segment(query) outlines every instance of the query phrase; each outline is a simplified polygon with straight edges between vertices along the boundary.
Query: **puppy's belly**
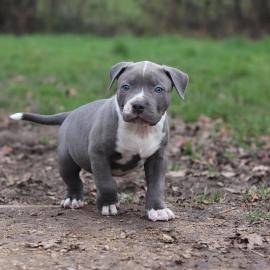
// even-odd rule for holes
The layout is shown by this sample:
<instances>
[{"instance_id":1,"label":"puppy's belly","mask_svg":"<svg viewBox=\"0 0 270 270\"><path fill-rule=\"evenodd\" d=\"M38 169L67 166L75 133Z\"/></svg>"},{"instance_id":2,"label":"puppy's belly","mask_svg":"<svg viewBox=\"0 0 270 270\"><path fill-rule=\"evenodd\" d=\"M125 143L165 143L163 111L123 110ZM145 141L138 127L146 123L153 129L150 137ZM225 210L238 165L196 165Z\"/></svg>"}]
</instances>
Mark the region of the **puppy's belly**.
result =
<instances>
[{"instance_id":1,"label":"puppy's belly","mask_svg":"<svg viewBox=\"0 0 270 270\"><path fill-rule=\"evenodd\" d=\"M123 176L138 168L143 168L143 163L142 161L140 162L133 168L125 170L119 169L112 169L112 175L115 176Z\"/></svg>"},{"instance_id":2,"label":"puppy's belly","mask_svg":"<svg viewBox=\"0 0 270 270\"><path fill-rule=\"evenodd\" d=\"M138 168L142 168L144 163L144 160L140 158L141 157L137 154L134 155L130 154L126 155L122 155L119 153L115 153L111 161L111 171L113 176L122 176ZM91 173L92 173L91 162L92 161L88 159L88 156L83 156L81 152L80 157L73 157L74 161L83 169Z\"/></svg>"},{"instance_id":3,"label":"puppy's belly","mask_svg":"<svg viewBox=\"0 0 270 270\"><path fill-rule=\"evenodd\" d=\"M140 157L139 155L133 155L121 156L121 154L120 153L121 158L118 159L113 161L112 162L111 166L112 170L112 175L115 176L120 176L124 175L133 170L139 167L143 167L143 161Z\"/></svg>"}]
</instances>

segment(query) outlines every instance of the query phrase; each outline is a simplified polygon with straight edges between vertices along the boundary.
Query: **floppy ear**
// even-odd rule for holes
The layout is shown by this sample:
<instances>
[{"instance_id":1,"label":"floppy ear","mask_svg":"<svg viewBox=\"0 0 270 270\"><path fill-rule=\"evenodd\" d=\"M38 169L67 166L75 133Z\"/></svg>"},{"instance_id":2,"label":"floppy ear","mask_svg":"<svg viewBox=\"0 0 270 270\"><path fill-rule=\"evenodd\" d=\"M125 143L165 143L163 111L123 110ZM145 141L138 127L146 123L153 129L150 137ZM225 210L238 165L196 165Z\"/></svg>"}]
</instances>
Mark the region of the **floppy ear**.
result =
<instances>
[{"instance_id":1,"label":"floppy ear","mask_svg":"<svg viewBox=\"0 0 270 270\"><path fill-rule=\"evenodd\" d=\"M185 92L189 79L188 75L180 70L172 67L167 66L163 66L164 70L168 75L170 78L180 97L184 99L184 96Z\"/></svg>"},{"instance_id":2,"label":"floppy ear","mask_svg":"<svg viewBox=\"0 0 270 270\"><path fill-rule=\"evenodd\" d=\"M127 67L128 66L133 63L131 62L120 62L116 64L111 67L110 74L110 78L111 80L108 88L110 89L112 86L114 82L124 71Z\"/></svg>"}]
</instances>

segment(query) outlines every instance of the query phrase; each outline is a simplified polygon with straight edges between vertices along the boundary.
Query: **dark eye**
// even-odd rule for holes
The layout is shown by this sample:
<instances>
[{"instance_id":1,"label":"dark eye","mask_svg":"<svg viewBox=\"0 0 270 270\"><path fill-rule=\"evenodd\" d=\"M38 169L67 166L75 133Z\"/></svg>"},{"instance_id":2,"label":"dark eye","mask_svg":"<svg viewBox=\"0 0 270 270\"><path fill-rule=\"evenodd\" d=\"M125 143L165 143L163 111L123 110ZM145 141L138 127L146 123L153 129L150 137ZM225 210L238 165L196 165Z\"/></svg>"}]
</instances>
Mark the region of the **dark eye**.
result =
<instances>
[{"instance_id":1,"label":"dark eye","mask_svg":"<svg viewBox=\"0 0 270 270\"><path fill-rule=\"evenodd\" d=\"M128 84L125 84L121 86L121 89L125 91L128 91L130 87L129 86Z\"/></svg>"},{"instance_id":2,"label":"dark eye","mask_svg":"<svg viewBox=\"0 0 270 270\"><path fill-rule=\"evenodd\" d=\"M161 93L163 90L163 88L159 86L155 87L154 91L158 93Z\"/></svg>"}]
</instances>

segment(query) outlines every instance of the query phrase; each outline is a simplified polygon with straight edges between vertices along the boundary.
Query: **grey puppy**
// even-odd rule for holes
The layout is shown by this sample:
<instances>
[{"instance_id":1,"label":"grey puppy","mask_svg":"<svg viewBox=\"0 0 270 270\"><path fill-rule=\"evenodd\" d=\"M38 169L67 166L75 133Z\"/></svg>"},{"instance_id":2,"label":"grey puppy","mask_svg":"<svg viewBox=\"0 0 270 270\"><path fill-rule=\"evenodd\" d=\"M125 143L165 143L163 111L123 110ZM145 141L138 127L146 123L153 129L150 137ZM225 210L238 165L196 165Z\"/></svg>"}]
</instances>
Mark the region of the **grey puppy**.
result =
<instances>
[{"instance_id":1,"label":"grey puppy","mask_svg":"<svg viewBox=\"0 0 270 270\"><path fill-rule=\"evenodd\" d=\"M83 206L83 184L79 175L82 168L93 174L97 190L97 207L102 215L116 215L118 203L117 188L113 175L122 175L140 165L144 167L147 187L146 202L147 217L153 221L161 220L165 221L175 218L174 213L166 206L164 201L166 161L165 150L167 146L169 133L167 116L166 111L169 105L172 88L174 87L183 99L188 80L188 76L183 72L175 68L162 65L147 61L141 62L120 62L112 67L110 73L111 80L110 88L117 79L117 94L108 99L98 100L80 107L73 111L47 116L29 113L16 113L10 116L14 120L26 120L42 124L55 125L61 125L59 133L58 151L60 174L67 186L67 195L60 205L65 208L79 208Z\"/></svg>"}]
</instances>

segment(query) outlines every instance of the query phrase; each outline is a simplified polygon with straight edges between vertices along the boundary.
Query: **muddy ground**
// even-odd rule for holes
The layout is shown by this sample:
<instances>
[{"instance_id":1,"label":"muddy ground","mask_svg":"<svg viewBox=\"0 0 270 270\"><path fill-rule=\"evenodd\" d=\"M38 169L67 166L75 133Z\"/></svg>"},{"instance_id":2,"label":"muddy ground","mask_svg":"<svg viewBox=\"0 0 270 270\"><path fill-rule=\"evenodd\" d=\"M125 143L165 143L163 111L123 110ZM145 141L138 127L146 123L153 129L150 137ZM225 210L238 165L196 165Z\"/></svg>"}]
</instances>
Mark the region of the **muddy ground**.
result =
<instances>
[{"instance_id":1,"label":"muddy ground","mask_svg":"<svg viewBox=\"0 0 270 270\"><path fill-rule=\"evenodd\" d=\"M138 171L117 180L121 199L120 214L115 217L103 217L95 210L95 198L96 192L91 175L82 172L85 189L85 198L88 204L85 208L78 210L63 210L58 205L64 195L64 185L58 174L56 156L56 141L57 127L48 127L23 123L12 123L6 118L1 119L0 126L0 269L64 269L68 270L93 269L270 269L270 210L270 137L262 137L258 147L255 143L249 147L238 146L233 143L228 128L217 128L221 124L202 116L196 124L186 124L178 120L172 122L170 147L168 153L170 162L167 177L167 203L175 212L177 216L176 220L169 222L150 222L145 218L144 205L145 186L143 172Z\"/></svg>"}]
</instances>

